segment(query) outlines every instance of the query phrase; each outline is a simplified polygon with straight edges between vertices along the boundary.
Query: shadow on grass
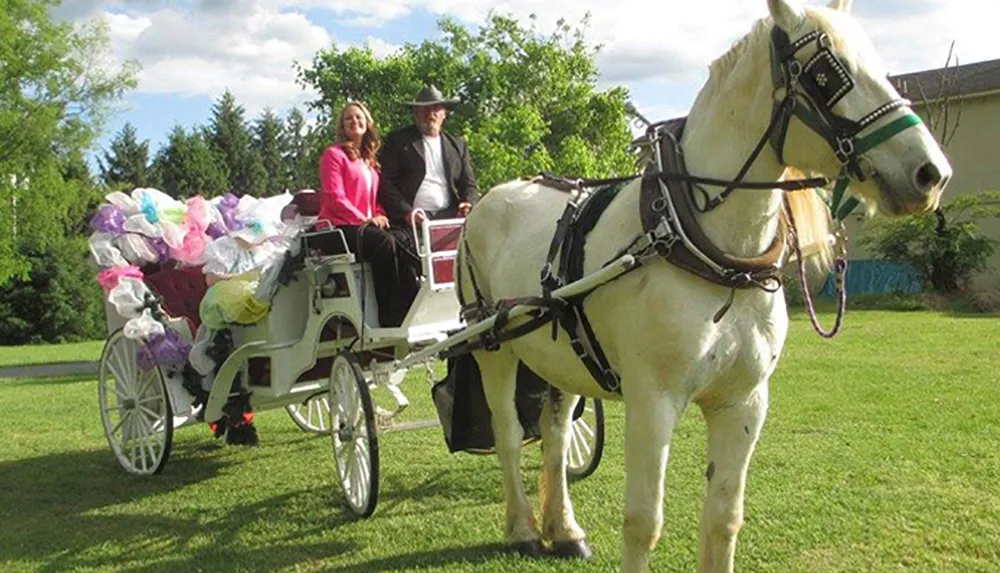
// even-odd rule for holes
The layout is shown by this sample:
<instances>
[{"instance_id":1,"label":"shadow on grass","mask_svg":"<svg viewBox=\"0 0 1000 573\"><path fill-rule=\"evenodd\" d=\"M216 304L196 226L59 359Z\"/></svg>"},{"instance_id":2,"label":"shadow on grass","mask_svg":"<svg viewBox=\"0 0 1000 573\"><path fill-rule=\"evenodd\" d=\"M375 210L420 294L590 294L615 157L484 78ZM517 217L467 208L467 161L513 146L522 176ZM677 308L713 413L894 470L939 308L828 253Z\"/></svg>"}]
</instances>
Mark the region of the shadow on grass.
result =
<instances>
[{"instance_id":1,"label":"shadow on grass","mask_svg":"<svg viewBox=\"0 0 1000 573\"><path fill-rule=\"evenodd\" d=\"M150 523L139 525L134 520L145 521L145 518L127 517L107 528L94 526L95 518L99 521L109 518L87 516L92 512L157 496L210 478L217 474L222 462L193 455L177 466L181 471L147 477L129 476L119 467L108 449L74 452L63 452L36 457L0 462L0 520L4 525L0 530L0 554L9 559L23 558L32 560L67 551L76 552L149 527L163 527L164 518L149 518Z\"/></svg>"},{"instance_id":2,"label":"shadow on grass","mask_svg":"<svg viewBox=\"0 0 1000 573\"><path fill-rule=\"evenodd\" d=\"M316 501L323 493L313 489L274 496L257 503L235 504L222 509L211 499L205 504L197 502L199 483L210 481L240 462L205 454L205 442L180 445L163 473L154 477L130 476L118 467L108 450L61 453L0 463L0 563L30 564L34 570L46 572L87 569L116 569L125 567L130 571L184 571L199 563L209 563L211 571L251 571L280 569L292 566L309 556L322 556L356 550L354 545L338 541L304 542L302 536L316 536L352 521L346 513L330 517L328 507ZM276 522L291 523L289 532L278 537L267 535L267 544L255 544L255 531ZM233 491L238 493L242 484L233 482Z\"/></svg>"},{"instance_id":3,"label":"shadow on grass","mask_svg":"<svg viewBox=\"0 0 1000 573\"><path fill-rule=\"evenodd\" d=\"M458 563L467 564L470 571L476 571L476 566L500 557L513 554L511 549L500 543L495 543L433 550L399 555L378 559L347 567L340 567L326 570L341 573L366 573L386 571L395 571L436 567Z\"/></svg>"}]
</instances>

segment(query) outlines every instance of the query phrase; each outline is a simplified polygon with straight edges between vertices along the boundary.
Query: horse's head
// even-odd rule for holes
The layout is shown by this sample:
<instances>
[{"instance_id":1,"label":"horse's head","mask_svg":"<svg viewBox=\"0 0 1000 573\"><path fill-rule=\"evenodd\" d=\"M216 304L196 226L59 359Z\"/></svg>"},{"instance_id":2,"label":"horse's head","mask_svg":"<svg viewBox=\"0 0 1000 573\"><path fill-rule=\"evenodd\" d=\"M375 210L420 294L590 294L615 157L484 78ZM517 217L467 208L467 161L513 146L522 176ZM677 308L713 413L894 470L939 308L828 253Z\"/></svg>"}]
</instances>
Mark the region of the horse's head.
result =
<instances>
[{"instance_id":1,"label":"horse's head","mask_svg":"<svg viewBox=\"0 0 1000 573\"><path fill-rule=\"evenodd\" d=\"M785 164L835 177L845 173L851 176L851 188L889 214L920 213L936 207L941 193L952 174L951 166L932 135L889 81L874 47L855 19L849 15L851 0L833 0L829 7L796 7L787 0L767 0L774 25L772 32L772 74L775 84L776 111L781 119L772 133L772 144Z\"/></svg>"}]
</instances>

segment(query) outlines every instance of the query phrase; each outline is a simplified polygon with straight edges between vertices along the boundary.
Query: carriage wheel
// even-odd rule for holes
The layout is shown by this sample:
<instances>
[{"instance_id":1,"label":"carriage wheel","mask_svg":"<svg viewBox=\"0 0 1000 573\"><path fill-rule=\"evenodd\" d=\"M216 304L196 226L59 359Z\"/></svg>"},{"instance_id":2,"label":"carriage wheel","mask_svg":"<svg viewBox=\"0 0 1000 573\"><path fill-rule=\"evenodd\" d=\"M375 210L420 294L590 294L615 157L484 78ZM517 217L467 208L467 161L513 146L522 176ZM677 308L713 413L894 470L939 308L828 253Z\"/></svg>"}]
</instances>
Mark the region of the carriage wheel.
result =
<instances>
[{"instance_id":1,"label":"carriage wheel","mask_svg":"<svg viewBox=\"0 0 1000 573\"><path fill-rule=\"evenodd\" d=\"M167 463L172 447L173 429L173 417L164 377L158 365L145 372L139 365L137 354L144 343L126 338L119 329L109 339L104 348L99 366L98 385L101 417L109 444L119 464L130 473L142 475L158 474Z\"/></svg>"},{"instance_id":2,"label":"carriage wheel","mask_svg":"<svg viewBox=\"0 0 1000 573\"><path fill-rule=\"evenodd\" d=\"M573 416L567 458L567 474L571 477L581 479L589 476L596 470L603 454L604 442L604 413L602 400L591 400L581 397Z\"/></svg>"},{"instance_id":3,"label":"carriage wheel","mask_svg":"<svg viewBox=\"0 0 1000 573\"><path fill-rule=\"evenodd\" d=\"M329 395L330 413L330 427L333 445L333 451L339 479L348 504L353 512L360 517L368 517L374 512L377 502L379 483L379 455L374 410L367 382L354 354L345 350L335 357L331 370Z\"/></svg>"},{"instance_id":4,"label":"carriage wheel","mask_svg":"<svg viewBox=\"0 0 1000 573\"><path fill-rule=\"evenodd\" d=\"M304 404L290 404L286 406L286 410L295 424L302 430L308 432L326 434L330 428L330 400L326 393L310 397Z\"/></svg>"}]
</instances>

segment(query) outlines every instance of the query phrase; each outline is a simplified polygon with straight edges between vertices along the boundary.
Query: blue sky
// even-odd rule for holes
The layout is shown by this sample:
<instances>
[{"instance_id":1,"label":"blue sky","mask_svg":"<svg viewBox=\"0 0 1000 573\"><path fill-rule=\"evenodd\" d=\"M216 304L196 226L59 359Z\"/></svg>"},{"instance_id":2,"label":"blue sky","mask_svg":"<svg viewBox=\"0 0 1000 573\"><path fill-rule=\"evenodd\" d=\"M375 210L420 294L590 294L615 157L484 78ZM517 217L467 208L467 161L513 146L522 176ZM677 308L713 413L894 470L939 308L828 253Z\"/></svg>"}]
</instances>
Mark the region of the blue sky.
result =
<instances>
[{"instance_id":1,"label":"blue sky","mask_svg":"<svg viewBox=\"0 0 1000 573\"><path fill-rule=\"evenodd\" d=\"M113 60L135 59L141 64L140 85L129 97L102 140L103 145L127 120L137 127L140 137L150 140L155 151L175 124L187 127L207 122L212 103L227 87L253 116L267 106L281 113L313 97L294 82L293 61L308 62L317 51L332 45L370 45L377 54L387 54L401 44L435 37L437 19L446 15L474 28L491 9L525 19L535 13L540 30L550 29L561 16L574 23L589 12L591 20L587 39L606 46L598 61L604 85L624 85L645 115L655 120L684 114L707 75L708 64L751 28L752 21L767 14L766 0L699 0L695 1L609 0L65 0L56 16L72 21L105 18L113 40ZM852 10L870 36L891 74L942 66L951 41L962 63L1000 58L1000 43L995 42L995 25L1000 9L980 0L858 0Z\"/></svg>"}]
</instances>

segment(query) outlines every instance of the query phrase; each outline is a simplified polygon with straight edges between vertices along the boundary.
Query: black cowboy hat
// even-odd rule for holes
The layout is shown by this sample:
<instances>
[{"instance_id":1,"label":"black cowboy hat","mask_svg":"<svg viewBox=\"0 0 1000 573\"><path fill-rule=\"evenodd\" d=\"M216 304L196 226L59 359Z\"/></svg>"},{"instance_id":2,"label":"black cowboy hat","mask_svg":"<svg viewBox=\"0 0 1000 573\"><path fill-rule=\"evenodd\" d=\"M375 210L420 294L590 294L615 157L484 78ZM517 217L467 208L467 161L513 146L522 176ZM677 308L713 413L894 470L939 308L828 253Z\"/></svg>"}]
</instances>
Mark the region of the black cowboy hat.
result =
<instances>
[{"instance_id":1,"label":"black cowboy hat","mask_svg":"<svg viewBox=\"0 0 1000 573\"><path fill-rule=\"evenodd\" d=\"M413 101L405 102L405 105L412 107L422 107L436 105L442 105L449 109L451 109L459 103L458 99L445 99L442 92L432 85L427 85L419 91Z\"/></svg>"}]
</instances>

